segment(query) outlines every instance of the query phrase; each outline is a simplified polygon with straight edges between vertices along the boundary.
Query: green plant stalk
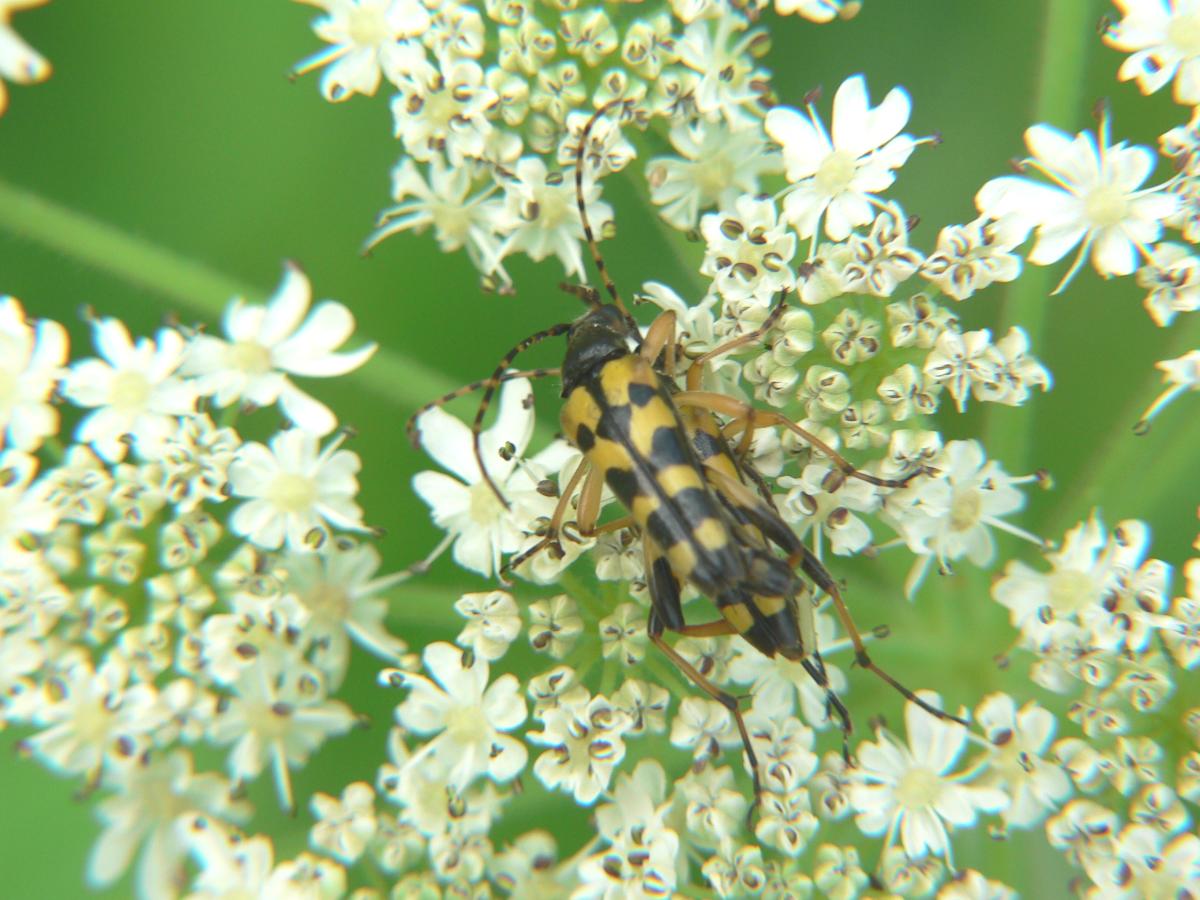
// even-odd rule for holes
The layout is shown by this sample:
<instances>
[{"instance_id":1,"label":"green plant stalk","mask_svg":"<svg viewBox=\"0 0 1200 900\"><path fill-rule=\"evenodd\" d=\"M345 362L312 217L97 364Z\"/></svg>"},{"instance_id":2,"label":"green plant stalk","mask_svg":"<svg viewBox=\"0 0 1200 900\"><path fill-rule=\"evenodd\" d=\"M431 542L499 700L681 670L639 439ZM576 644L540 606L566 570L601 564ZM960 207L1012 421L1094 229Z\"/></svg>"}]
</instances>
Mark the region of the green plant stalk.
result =
<instances>
[{"instance_id":1,"label":"green plant stalk","mask_svg":"<svg viewBox=\"0 0 1200 900\"><path fill-rule=\"evenodd\" d=\"M1043 122L1069 129L1079 120L1079 111L1084 102L1085 69L1096 38L1094 24L1099 14L1092 0L1048 0L1043 21L1037 78L1029 124ZM1022 327L1028 335L1033 353L1041 355L1048 303L1065 301L1048 297L1062 271L1057 267L1039 267L1026 264L1021 275L1007 290L996 323L996 334L1002 336L1013 325ZM1030 436L1035 424L1033 412L1002 423L989 411L984 423L984 439L989 457L999 460L1008 472L1029 471Z\"/></svg>"},{"instance_id":2,"label":"green plant stalk","mask_svg":"<svg viewBox=\"0 0 1200 900\"><path fill-rule=\"evenodd\" d=\"M107 223L0 179L0 230L184 307L190 314L218 322L230 297L264 298L267 293L244 284L211 267L129 233ZM457 387L447 377L392 349L381 347L366 365L345 377L394 406L412 409ZM549 442L554 429L542 424L537 433L538 443Z\"/></svg>"},{"instance_id":3,"label":"green plant stalk","mask_svg":"<svg viewBox=\"0 0 1200 900\"><path fill-rule=\"evenodd\" d=\"M1049 518L1045 535L1054 538L1102 503L1110 519L1151 516L1155 510L1179 503L1179 486L1195 484L1200 475L1200 467L1195 450L1195 410L1187 408L1196 402L1195 396L1185 396L1155 420L1147 435L1137 435L1133 429L1143 411L1163 387L1160 370L1149 368L1139 388L1133 392L1127 404L1116 412L1111 430L1099 440L1085 467L1064 486L1065 492ZM1175 358L1200 343L1200 320L1188 319L1176 325L1170 341L1163 349L1163 359Z\"/></svg>"}]
</instances>

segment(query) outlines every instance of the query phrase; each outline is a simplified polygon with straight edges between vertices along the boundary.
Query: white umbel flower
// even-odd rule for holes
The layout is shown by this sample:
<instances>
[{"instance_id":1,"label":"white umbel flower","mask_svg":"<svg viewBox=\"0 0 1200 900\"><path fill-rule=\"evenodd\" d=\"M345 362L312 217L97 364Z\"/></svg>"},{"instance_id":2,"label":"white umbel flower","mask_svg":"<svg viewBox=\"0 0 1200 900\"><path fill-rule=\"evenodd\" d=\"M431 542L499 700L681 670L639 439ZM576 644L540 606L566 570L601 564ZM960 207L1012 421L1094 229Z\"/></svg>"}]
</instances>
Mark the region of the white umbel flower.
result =
<instances>
[{"instance_id":1,"label":"white umbel flower","mask_svg":"<svg viewBox=\"0 0 1200 900\"><path fill-rule=\"evenodd\" d=\"M67 667L46 684L34 721L44 729L22 743L23 749L37 756L47 767L60 773L85 775L94 782L106 761L134 754L148 745L150 735L162 724L162 711L158 703L158 691L150 684L130 683L130 669L114 655L95 671L89 661L80 661Z\"/></svg>"},{"instance_id":2,"label":"white umbel flower","mask_svg":"<svg viewBox=\"0 0 1200 900\"><path fill-rule=\"evenodd\" d=\"M1200 887L1200 838L1190 832L1172 836L1149 824L1128 824L1117 835L1112 853L1092 861L1086 870L1096 886L1087 896L1115 900L1155 900L1159 898L1193 898Z\"/></svg>"},{"instance_id":3,"label":"white umbel flower","mask_svg":"<svg viewBox=\"0 0 1200 900\"><path fill-rule=\"evenodd\" d=\"M559 789L572 794L579 805L591 805L607 788L616 768L625 756L624 734L629 731L633 723L628 716L603 695L588 698L586 690L581 689L581 695L568 703L544 710L539 714L544 723L543 731L527 733L527 739L551 748L539 755L533 766L534 774L550 789Z\"/></svg>"},{"instance_id":4,"label":"white umbel flower","mask_svg":"<svg viewBox=\"0 0 1200 900\"><path fill-rule=\"evenodd\" d=\"M1113 0L1123 15L1120 21L1110 26L1104 36L1106 44L1122 51L1132 51L1132 55L1121 65L1117 75L1121 81L1135 80L1144 94L1154 93L1173 80L1175 101L1192 106L1200 103L1200 3L1195 0Z\"/></svg>"},{"instance_id":5,"label":"white umbel flower","mask_svg":"<svg viewBox=\"0 0 1200 900\"><path fill-rule=\"evenodd\" d=\"M667 779L662 767L656 760L642 760L631 774L618 775L611 803L598 806L596 813L597 831L608 846L579 863L580 888L572 896L588 898L658 897L672 894L676 888L679 839L678 833L664 823L672 806L665 802Z\"/></svg>"},{"instance_id":6,"label":"white umbel flower","mask_svg":"<svg viewBox=\"0 0 1200 900\"><path fill-rule=\"evenodd\" d=\"M662 208L660 214L671 225L681 230L694 228L701 211L714 207L731 208L740 196L755 196L759 191L759 175L776 174L781 169L778 153L768 146L759 126L736 127L698 120L673 125L669 138L677 156L657 157L648 162L646 172L652 202Z\"/></svg>"},{"instance_id":7,"label":"white umbel flower","mask_svg":"<svg viewBox=\"0 0 1200 900\"><path fill-rule=\"evenodd\" d=\"M846 80L838 89L833 102L833 126L829 135L813 109L805 115L786 107L776 107L765 116L765 131L782 146L786 175L791 184L783 201L785 217L794 224L801 239L815 236L823 217L826 234L834 241L846 240L852 228L873 221L872 196L890 187L895 179L894 171L906 162L918 142L909 135L900 133L907 123L911 108L909 96L902 88L893 88L878 107L871 108L864 76L857 75Z\"/></svg>"},{"instance_id":8,"label":"white umbel flower","mask_svg":"<svg viewBox=\"0 0 1200 900\"><path fill-rule=\"evenodd\" d=\"M53 531L59 523L61 512L54 504L50 490L34 480L38 469L37 459L32 455L15 450L0 451L0 563L13 567L25 565L34 558L24 546L29 535L44 535Z\"/></svg>"},{"instance_id":9,"label":"white umbel flower","mask_svg":"<svg viewBox=\"0 0 1200 900\"><path fill-rule=\"evenodd\" d=\"M8 24L12 12L42 5L49 0L0 0L0 116L7 109L8 95L4 81L8 80L18 84L32 84L45 80L51 73L51 64L20 38Z\"/></svg>"},{"instance_id":10,"label":"white umbel flower","mask_svg":"<svg viewBox=\"0 0 1200 900\"><path fill-rule=\"evenodd\" d=\"M804 18L817 23L826 23L838 18L849 19L856 16L861 5L857 0L775 0L775 10L778 15L797 14Z\"/></svg>"},{"instance_id":11,"label":"white umbel flower","mask_svg":"<svg viewBox=\"0 0 1200 900\"><path fill-rule=\"evenodd\" d=\"M181 818L176 827L185 832L189 852L199 869L192 883L193 897L264 897L264 887L274 868L274 848L270 838L263 835L247 837L234 830L220 827L208 816L197 814Z\"/></svg>"},{"instance_id":12,"label":"white umbel flower","mask_svg":"<svg viewBox=\"0 0 1200 900\"><path fill-rule=\"evenodd\" d=\"M504 209L498 215L498 228L506 237L491 268L498 266L500 260L516 252L524 252L537 262L553 254L559 259L568 277L585 277L580 246L584 236L579 216L573 178L552 177L540 157L526 156L517 162L510 177L504 179L505 199ZM591 178L584 180L583 194L590 222L595 233L602 233L605 224L612 219L612 207L598 199L599 187Z\"/></svg>"},{"instance_id":13,"label":"white umbel flower","mask_svg":"<svg viewBox=\"0 0 1200 900\"><path fill-rule=\"evenodd\" d=\"M416 769L435 763L447 773L447 783L461 791L479 776L485 775L497 781L509 781L524 768L528 754L522 743L507 733L525 721L527 711L516 676L507 673L488 686L489 666L486 660L475 656L467 665L463 649L440 641L426 647L422 657L425 667L434 679L398 670L388 670L381 677L390 683L393 677L412 691L396 711L396 720L406 728L419 734L433 736L408 761L407 766Z\"/></svg>"},{"instance_id":14,"label":"white umbel flower","mask_svg":"<svg viewBox=\"0 0 1200 900\"><path fill-rule=\"evenodd\" d=\"M499 103L498 95L486 85L482 68L471 59L449 59L441 71L434 69L400 81L392 105L396 136L403 140L406 152L417 161L424 162L443 152L452 165L463 165L466 160L484 158L489 140L495 130L489 117Z\"/></svg>"},{"instance_id":15,"label":"white umbel flower","mask_svg":"<svg viewBox=\"0 0 1200 900\"><path fill-rule=\"evenodd\" d=\"M497 188L493 185L473 194L475 182L469 167L448 165L441 155L433 155L424 173L412 159L405 158L392 170L392 196L397 204L384 210L379 217L376 230L368 238L365 249L369 251L385 238L405 230L421 233L432 226L440 250L448 253L464 247L475 267L486 271L488 262L496 256L500 241L496 232L503 201L493 196ZM508 280L502 268L497 267L495 272L488 272Z\"/></svg>"},{"instance_id":16,"label":"white umbel flower","mask_svg":"<svg viewBox=\"0 0 1200 900\"><path fill-rule=\"evenodd\" d=\"M311 642L314 663L324 672L331 690L340 687L350 663L351 640L387 662L395 663L406 650L406 643L387 631L384 621L389 611L389 600L381 594L404 578L404 573L376 577L381 560L378 550L373 545L333 541L316 554L294 553L285 555L280 564L287 573L287 589L294 594L307 613L303 626L303 638Z\"/></svg>"},{"instance_id":17,"label":"white umbel flower","mask_svg":"<svg viewBox=\"0 0 1200 900\"><path fill-rule=\"evenodd\" d=\"M430 409L418 419L421 445L434 459L456 477L433 471L419 472L413 479L414 490L431 508L435 523L455 537L452 556L459 565L488 577L500 569L502 555L518 551L525 542L528 526L540 516L550 516L556 501L537 492L537 479L530 464L518 467L517 462L532 436L535 412L525 401L532 396L529 381L515 378L505 384L500 393L496 423L481 434L481 450L485 467L509 504L507 510L482 475L474 456L471 430L463 423L438 408ZM512 452L500 453L508 443Z\"/></svg>"},{"instance_id":18,"label":"white umbel flower","mask_svg":"<svg viewBox=\"0 0 1200 900\"><path fill-rule=\"evenodd\" d=\"M1030 700L1019 709L1011 696L1001 693L987 695L977 709L977 719L988 741L987 772L982 782L1006 790L1012 801L1003 813L1004 822L1010 827L1027 828L1039 823L1072 793L1071 780L1061 766L1043 756L1054 736L1056 723L1053 713Z\"/></svg>"},{"instance_id":19,"label":"white umbel flower","mask_svg":"<svg viewBox=\"0 0 1200 900\"><path fill-rule=\"evenodd\" d=\"M352 500L358 489L356 474L360 467L359 457L353 452L339 449L341 438L337 439L322 451L315 436L298 429L290 429L273 436L269 448L254 441L243 445L228 471L233 495L248 498L234 513L230 521L230 529L264 549L277 549L286 542L291 551L306 552L321 546L328 537L330 526L344 530L367 531L361 520L361 508Z\"/></svg>"},{"instance_id":20,"label":"white umbel flower","mask_svg":"<svg viewBox=\"0 0 1200 900\"><path fill-rule=\"evenodd\" d=\"M94 887L108 887L123 874L140 848L136 871L138 894L145 897L171 897L176 895L178 877L188 848L185 832L177 826L181 821L202 815L216 819L210 822L214 829L221 818L246 819L250 811L247 802L234 800L233 786L228 780L214 773L195 773L190 752L177 748L168 755L155 755L114 770L114 776L105 780L117 793L100 800L96 812L104 824L104 830L93 846L88 863L87 881Z\"/></svg>"},{"instance_id":21,"label":"white umbel flower","mask_svg":"<svg viewBox=\"0 0 1200 900\"><path fill-rule=\"evenodd\" d=\"M369 784L360 781L347 785L339 799L319 792L311 797L310 806L316 821L310 833L310 844L349 865L360 858L377 831L377 819L374 806L375 792Z\"/></svg>"},{"instance_id":22,"label":"white umbel flower","mask_svg":"<svg viewBox=\"0 0 1200 900\"><path fill-rule=\"evenodd\" d=\"M336 102L348 99L355 94L374 95L384 75L391 78L412 69L416 63L424 61L424 52L418 43L408 40L421 36L429 27L431 21L428 11L418 0L298 0L322 8L326 13L314 22L314 32L331 46L308 57L296 66L294 73L299 76L328 65L321 79L321 90L327 101Z\"/></svg>"},{"instance_id":23,"label":"white umbel flower","mask_svg":"<svg viewBox=\"0 0 1200 900\"><path fill-rule=\"evenodd\" d=\"M1009 235L1008 223L998 223L980 217L966 224L947 226L940 231L936 250L923 263L920 274L941 289L943 293L957 301L964 300L994 282L1010 282L1017 278L1022 269L1021 258L1012 251L1021 238Z\"/></svg>"},{"instance_id":24,"label":"white umbel flower","mask_svg":"<svg viewBox=\"0 0 1200 900\"><path fill-rule=\"evenodd\" d=\"M950 774L966 745L967 729L957 722L937 719L911 701L906 704L905 717L908 745L904 746L894 736L881 728L877 733L878 741L859 745L857 783L850 788L850 799L857 813L856 822L865 834L876 836L886 833L888 847L898 838L910 858L933 854L950 860L951 850L948 830L975 825L979 812L1000 812L1010 800L1000 789L962 784L962 775ZM940 707L940 700L934 692L924 691L917 693L925 701Z\"/></svg>"},{"instance_id":25,"label":"white umbel flower","mask_svg":"<svg viewBox=\"0 0 1200 900\"><path fill-rule=\"evenodd\" d=\"M1189 352L1180 357L1156 363L1156 368L1163 372L1163 380L1168 386L1145 411L1134 429L1142 433L1148 428L1151 420L1180 395L1188 391L1200 391L1200 348Z\"/></svg>"},{"instance_id":26,"label":"white umbel flower","mask_svg":"<svg viewBox=\"0 0 1200 900\"><path fill-rule=\"evenodd\" d=\"M76 406L95 408L77 427L76 439L82 443L91 443L98 454L110 463L124 460L131 438L140 457L153 460L161 450L163 442L176 428L175 416L188 415L195 411L196 393L195 386L177 375L184 358L185 344L179 332L168 328L160 329L155 342L142 337L134 344L125 325L114 317L93 321L93 340L103 359L91 358L74 363L66 379L63 393Z\"/></svg>"},{"instance_id":27,"label":"white umbel flower","mask_svg":"<svg viewBox=\"0 0 1200 900\"><path fill-rule=\"evenodd\" d=\"M317 435L329 434L338 425L330 409L293 385L288 376L327 377L343 375L363 365L378 347L373 342L352 352L336 352L354 330L354 317L344 305L328 299L309 312L312 295L310 282L302 270L292 262L286 262L281 285L265 305L247 303L241 298L234 298L224 315L223 326L227 340L200 333L191 340L182 372L196 376L196 385L201 394L211 395L218 406L227 407L239 401L263 407L278 403L287 417L299 428Z\"/></svg>"},{"instance_id":28,"label":"white umbel flower","mask_svg":"<svg viewBox=\"0 0 1200 900\"><path fill-rule=\"evenodd\" d=\"M730 303L752 302L767 304L777 292L793 287L794 279L789 263L795 252L795 236L785 231L782 223L778 222L774 201L742 196L736 200L733 208L702 216L700 230L707 244L706 255L700 272L713 278L715 289Z\"/></svg>"},{"instance_id":29,"label":"white umbel flower","mask_svg":"<svg viewBox=\"0 0 1200 900\"><path fill-rule=\"evenodd\" d=\"M501 658L521 632L521 620L519 608L512 595L505 591L464 594L455 604L455 610L467 620L467 624L456 640L459 645L469 648L477 655L490 662Z\"/></svg>"},{"instance_id":30,"label":"white umbel flower","mask_svg":"<svg viewBox=\"0 0 1200 900\"><path fill-rule=\"evenodd\" d=\"M20 303L14 296L0 296L0 447L7 446L26 451L36 451L44 438L58 431L59 415L49 400L57 381L64 375L68 344L66 331L59 323L44 319L33 322L28 320Z\"/></svg>"},{"instance_id":31,"label":"white umbel flower","mask_svg":"<svg viewBox=\"0 0 1200 900\"><path fill-rule=\"evenodd\" d=\"M1038 266L1055 263L1078 245L1079 253L1053 293L1062 291L1087 259L1102 277L1128 275L1137 268L1139 257L1150 258L1149 246L1160 238L1163 220L1175 213L1179 197L1163 190L1163 185L1140 188L1155 167L1156 157L1151 148L1110 143L1108 114L1101 121L1098 136L1084 131L1073 137L1047 124L1033 125L1024 134L1031 155L1023 164L1053 182L1049 184L1018 176L1006 176L988 181L977 194L976 205L987 218L1009 221L1015 230L1026 235L1036 228L1036 241L1027 259Z\"/></svg>"},{"instance_id":32,"label":"white umbel flower","mask_svg":"<svg viewBox=\"0 0 1200 900\"><path fill-rule=\"evenodd\" d=\"M906 594L911 597L923 579L930 563L936 559L942 571L948 571L951 562L964 556L977 566L990 564L995 552L995 543L990 528L1000 529L1040 545L1042 541L1034 535L1006 521L1002 517L1021 509L1026 499L1016 486L1039 479L1036 475L1015 477L1006 474L996 461L986 459L981 444L973 441L950 441L929 465L937 476L919 478L884 498L883 514L895 527L918 559L906 582Z\"/></svg>"},{"instance_id":33,"label":"white umbel flower","mask_svg":"<svg viewBox=\"0 0 1200 900\"><path fill-rule=\"evenodd\" d=\"M1160 614L1166 609L1168 568L1154 560L1143 560L1148 544L1147 526L1135 520L1120 521L1109 535L1096 512L1067 532L1058 549L1044 553L1052 569L1043 573L1017 560L1010 561L1002 577L995 581L992 590L995 599L1009 609L1012 623L1021 630L1023 645L1040 654L1066 650L1078 643L1115 653L1144 651L1157 629L1175 630L1176 622Z\"/></svg>"},{"instance_id":34,"label":"white umbel flower","mask_svg":"<svg viewBox=\"0 0 1200 900\"><path fill-rule=\"evenodd\" d=\"M214 744L232 744L228 762L230 774L240 782L252 781L268 766L272 768L277 794L282 807L290 812L294 807L289 768L301 768L313 753L331 738L345 733L362 721L344 702L326 699L324 686L304 672L271 672L272 666L260 661L241 674L233 685L235 694L224 704L209 728L208 738Z\"/></svg>"}]
</instances>

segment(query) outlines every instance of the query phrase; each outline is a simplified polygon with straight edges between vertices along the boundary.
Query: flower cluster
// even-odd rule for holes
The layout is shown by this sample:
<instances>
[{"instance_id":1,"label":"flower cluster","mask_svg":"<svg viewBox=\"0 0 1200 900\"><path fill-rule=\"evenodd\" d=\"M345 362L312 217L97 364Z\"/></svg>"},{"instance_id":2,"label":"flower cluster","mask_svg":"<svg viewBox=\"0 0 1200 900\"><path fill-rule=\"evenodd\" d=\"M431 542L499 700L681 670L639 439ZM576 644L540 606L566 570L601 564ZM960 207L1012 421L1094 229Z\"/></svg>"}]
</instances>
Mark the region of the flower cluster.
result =
<instances>
[{"instance_id":1,"label":"flower cluster","mask_svg":"<svg viewBox=\"0 0 1200 900\"><path fill-rule=\"evenodd\" d=\"M1025 827L1044 820L1048 841L1090 880L1087 897L1141 897L1164 891L1185 896L1200 884L1200 839L1189 831L1192 805L1200 795L1200 753L1195 746L1171 746L1148 733L1142 716L1179 716L1182 731L1197 739L1197 709L1169 710L1168 702L1200 660L1200 558L1185 563L1186 593L1171 599L1171 566L1147 555L1150 533L1144 522L1121 521L1109 533L1096 514L1068 531L1059 547L1044 553L1051 570L1042 572L1018 560L1011 561L993 587L993 599L1006 607L1019 634L1018 648L1032 655L1031 680L1069 699L1068 717L1079 733L1054 740L1053 718L1040 709L1009 710L989 721L979 714L1006 768L1025 782L1007 818L1010 825ZM1058 807L1072 793L1082 795Z\"/></svg>"},{"instance_id":2,"label":"flower cluster","mask_svg":"<svg viewBox=\"0 0 1200 900\"><path fill-rule=\"evenodd\" d=\"M766 0L654 0L629 8L570 0L303 0L321 11L312 29L327 46L299 64L332 103L387 90L400 159L370 249L398 233L430 231L443 252L464 251L487 287L510 291L513 257L556 258L569 277L584 279L587 233L612 238L614 209L601 199L604 176L631 171L664 223L704 245L694 256L702 295L691 303L665 283L644 284L641 297L675 319L674 344L656 365L669 390L702 388L741 412L706 420L747 474L735 488L776 511L791 560L813 575L780 604L801 637L771 658L740 637L737 615L662 638L661 579L683 575L595 478L585 453L538 427L533 379L552 370L498 372L492 424L472 427L434 402L414 420L412 434L440 469L418 472L412 485L443 537L422 562L389 574L358 500L360 463L334 413L298 380L346 375L369 362L374 344L347 350L355 320L340 302L312 303L308 278L292 263L269 302L232 301L219 331L170 326L136 339L117 318L90 320L95 356L71 357L66 330L0 296L0 726L18 729L24 755L95 793L102 830L87 868L92 885L113 885L134 863L141 895L439 897L1013 897L1011 888L959 863L963 832L1041 832L1088 897L1193 896L1200 888L1200 849L1191 808L1200 802L1200 709L1184 702L1200 657L1200 558L1185 562L1182 594L1137 519L1106 529L1096 511L1054 545L1022 524L1028 489L1048 475L1007 471L961 414L1030 404L1053 383L1022 327L983 328L972 300L1075 253L1056 294L1089 265L1103 278L1133 276L1158 326L1200 307L1193 243L1200 240L1200 112L1159 142L1174 173L1148 187L1159 155L1112 139L1107 111L1094 135L1034 124L1018 174L991 179L975 195L978 217L925 235L890 193L908 163L940 142L908 133L912 98L896 86L875 103L861 74L795 108L778 102L765 61L771 38ZM1038 548L1044 564L1010 558L990 593L1012 622L1004 665L1030 660L1029 681L951 701L979 684L903 687L866 657L887 627L859 633L844 605L868 592L840 582L839 557L886 555L908 569L906 596L929 591L930 572L957 576L957 602L985 607L982 576L1003 549L1000 533ZM1149 92L1175 79L1177 100L1200 103L1193 3L1123 0L1106 42L1134 54L1120 72ZM358 647L375 657L378 691L395 698L393 721L366 776L305 796L292 779L324 745L365 722L342 694ZM458 597L459 634L389 631L386 594L445 555L488 585ZM280 806L311 813L307 850L283 860L269 835L253 833L245 786L269 771ZM49 69L6 28L11 2L0 1L0 75L34 81ZM850 700L872 672L904 695L902 732ZM784 544L709 472L699 466L741 541ZM1143 419L1200 383L1200 350L1158 363L1170 386ZM858 2L777 0L773 12L821 22L854 16ZM706 622L695 584L678 585L688 623ZM555 819L586 808L591 836L579 842ZM947 665L976 665L978 646L943 649ZM255 413L266 406L287 422L272 433Z\"/></svg>"},{"instance_id":3,"label":"flower cluster","mask_svg":"<svg viewBox=\"0 0 1200 900\"><path fill-rule=\"evenodd\" d=\"M70 360L67 333L53 320L31 320L15 297L0 298L3 394L0 398L0 675L0 725L29 730L19 745L43 766L101 792L97 810L105 828L88 870L94 885L112 884L140 851L137 886L145 896L166 896L191 847L177 823L188 816L213 824L242 822L250 811L238 788L269 769L284 807L293 805L290 769L304 765L318 747L358 724L358 714L333 695L346 675L352 641L392 662L404 658L405 644L383 628L384 601L377 594L396 579L376 578L380 554L346 534L366 531L356 499L358 456L321 437L337 425L330 411L290 381L291 375L339 375L361 366L375 347L340 352L354 325L346 306L328 300L312 309L309 282L291 263L277 292L266 305L234 300L225 319L226 338L164 327L152 338L132 338L123 322L108 317L90 322L97 356ZM265 444L244 440L233 427L241 411L277 403L291 421ZM193 747L223 754L227 775L194 772Z\"/></svg>"},{"instance_id":4,"label":"flower cluster","mask_svg":"<svg viewBox=\"0 0 1200 900\"><path fill-rule=\"evenodd\" d=\"M641 128L660 122L675 153L652 160L646 169L652 198L670 223L683 230L696 228L700 211L717 206L733 208L737 197L758 193L761 176L779 172L782 164L761 126L770 77L759 61L770 45L766 30L753 26L758 4L740 9L726 2L656 2L628 17L600 4L563 4L543 9L523 0L472 5L415 0L309 0L324 10L313 29L329 45L296 66L297 75L323 68L321 91L332 102L375 93L385 81L390 91L395 134L405 152L392 177L395 205L384 212L368 246L399 232L432 229L443 251L465 250L488 284L507 287L504 259L516 253L559 259L568 275L582 277L582 229L575 212L574 185L554 167L573 163L584 124L593 108L619 100L620 112L593 130L584 152L589 174L585 195L594 224L607 223L613 215L591 180L622 169L637 155L616 121ZM826 22L851 4L822 1L779 5L779 11ZM781 286L788 281L783 259L770 278ZM739 278L748 264L726 266Z\"/></svg>"}]
</instances>

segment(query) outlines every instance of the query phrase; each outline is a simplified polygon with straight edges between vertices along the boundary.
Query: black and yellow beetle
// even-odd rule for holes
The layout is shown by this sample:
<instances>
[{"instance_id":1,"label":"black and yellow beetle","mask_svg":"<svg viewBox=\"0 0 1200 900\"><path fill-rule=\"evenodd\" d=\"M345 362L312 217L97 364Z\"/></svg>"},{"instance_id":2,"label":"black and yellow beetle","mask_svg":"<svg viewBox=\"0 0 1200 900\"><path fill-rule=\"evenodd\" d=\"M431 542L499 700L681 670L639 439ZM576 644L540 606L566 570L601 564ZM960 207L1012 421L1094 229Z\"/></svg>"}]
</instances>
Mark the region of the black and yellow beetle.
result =
<instances>
[{"instance_id":1,"label":"black and yellow beetle","mask_svg":"<svg viewBox=\"0 0 1200 900\"><path fill-rule=\"evenodd\" d=\"M630 527L642 536L651 606L647 628L649 637L695 684L728 709L739 729L758 796L760 786L757 759L736 698L711 682L664 640L665 630L692 636L740 635L763 654L797 660L825 693L828 709L840 719L845 754L852 725L847 709L832 691L816 644L813 592L796 568L829 596L855 647L855 660L935 716L956 718L922 701L873 662L830 573L779 516L758 476L744 461L755 430L782 425L825 454L845 477L859 478L881 486L900 487L908 481L881 479L862 471L780 413L759 410L733 397L698 389L705 362L762 338L786 308L783 298L760 328L727 342L691 362L683 391L675 383L675 314L663 312L643 336L608 273L587 217L583 189L584 154L593 125L620 103L616 101L599 108L584 125L577 147L575 173L576 199L586 241L611 302L603 304L594 288L568 286L591 307L581 318L531 335L506 354L491 377L436 400L415 413L409 429L423 410L481 387L485 392L473 424L474 450L480 471L503 503L508 504L483 463L479 437L483 420L498 385L511 377L562 374L564 403L560 419L565 436L585 457L560 494L559 502L540 542L509 562L512 569L543 549L556 547L573 498L576 529L584 536ZM566 334L567 350L561 369L514 373L508 371L516 356L535 343ZM686 582L711 599L722 618L691 626L684 621L680 590ZM627 512L624 517L598 525L601 495L606 484ZM740 434L736 453L727 439Z\"/></svg>"}]
</instances>

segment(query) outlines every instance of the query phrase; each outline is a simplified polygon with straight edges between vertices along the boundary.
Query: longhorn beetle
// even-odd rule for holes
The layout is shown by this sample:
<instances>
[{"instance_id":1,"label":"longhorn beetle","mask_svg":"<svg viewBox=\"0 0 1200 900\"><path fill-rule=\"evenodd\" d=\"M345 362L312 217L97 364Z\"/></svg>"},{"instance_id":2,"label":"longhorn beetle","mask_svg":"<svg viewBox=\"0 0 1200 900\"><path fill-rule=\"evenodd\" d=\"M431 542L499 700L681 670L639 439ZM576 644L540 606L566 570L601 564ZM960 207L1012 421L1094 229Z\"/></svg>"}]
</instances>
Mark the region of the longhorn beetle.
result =
<instances>
[{"instance_id":1,"label":"longhorn beetle","mask_svg":"<svg viewBox=\"0 0 1200 900\"><path fill-rule=\"evenodd\" d=\"M595 288L564 284L590 308L575 322L556 324L523 340L505 355L491 376L430 403L415 412L407 427L415 444L417 418L428 409L482 387L484 394L472 426L475 457L483 476L504 506L509 505L483 463L480 438L482 423L498 385L518 375L507 371L517 356L535 343L566 334L567 348L562 368L519 373L529 377L561 373L564 403L560 419L566 437L585 456L562 491L541 541L509 562L514 569L537 552L554 546L577 490L576 524L584 537L631 526L642 535L651 605L647 626L648 637L693 683L728 709L736 723L752 773L756 800L761 792L757 760L737 699L708 680L664 639L664 630L691 636L740 635L762 653L798 661L826 695L827 708L838 716L843 730L843 754L849 757L850 714L831 689L816 641L811 587L795 572L797 567L830 598L853 643L856 661L935 717L965 722L923 701L874 663L830 573L778 515L759 476L743 461L757 429L784 426L830 458L842 476L898 488L909 480L882 479L859 470L818 439L779 413L759 410L735 398L699 389L703 364L765 335L787 307L783 295L763 325L700 356L690 364L682 392L675 383L675 314L663 312L643 336L611 279L589 223L583 189L585 150L594 125L623 101L600 106L582 128L575 158L575 195L586 243L611 302L604 304ZM712 599L722 619L691 626L684 621L680 594L685 581ZM628 514L597 526L603 485L607 485ZM736 454L726 440L740 434ZM713 414L728 418L723 427Z\"/></svg>"}]
</instances>

